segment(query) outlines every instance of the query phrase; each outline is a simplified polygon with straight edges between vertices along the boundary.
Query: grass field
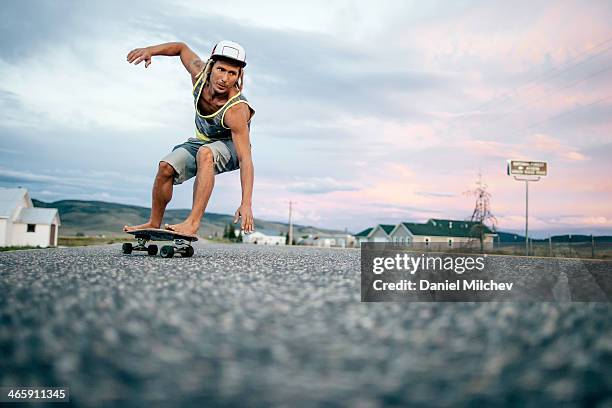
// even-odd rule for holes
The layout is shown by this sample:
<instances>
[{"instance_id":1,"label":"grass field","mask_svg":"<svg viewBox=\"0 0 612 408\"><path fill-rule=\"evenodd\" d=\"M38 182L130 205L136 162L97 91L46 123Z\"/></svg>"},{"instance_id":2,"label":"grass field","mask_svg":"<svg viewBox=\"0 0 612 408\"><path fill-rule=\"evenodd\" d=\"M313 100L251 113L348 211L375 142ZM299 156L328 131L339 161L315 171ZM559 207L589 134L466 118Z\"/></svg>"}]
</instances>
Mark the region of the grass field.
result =
<instances>
[{"instance_id":1,"label":"grass field","mask_svg":"<svg viewBox=\"0 0 612 408\"><path fill-rule=\"evenodd\" d=\"M18 250L37 249L42 249L41 247L37 246L10 246L8 247L0 247L0 252L13 251Z\"/></svg>"},{"instance_id":2,"label":"grass field","mask_svg":"<svg viewBox=\"0 0 612 408\"><path fill-rule=\"evenodd\" d=\"M80 237L74 237L60 236L58 239L58 246L67 246L71 247L78 246L97 245L104 244L111 244L121 242L126 242L126 237L120 237L116 236L110 237L92 237L88 236Z\"/></svg>"}]
</instances>

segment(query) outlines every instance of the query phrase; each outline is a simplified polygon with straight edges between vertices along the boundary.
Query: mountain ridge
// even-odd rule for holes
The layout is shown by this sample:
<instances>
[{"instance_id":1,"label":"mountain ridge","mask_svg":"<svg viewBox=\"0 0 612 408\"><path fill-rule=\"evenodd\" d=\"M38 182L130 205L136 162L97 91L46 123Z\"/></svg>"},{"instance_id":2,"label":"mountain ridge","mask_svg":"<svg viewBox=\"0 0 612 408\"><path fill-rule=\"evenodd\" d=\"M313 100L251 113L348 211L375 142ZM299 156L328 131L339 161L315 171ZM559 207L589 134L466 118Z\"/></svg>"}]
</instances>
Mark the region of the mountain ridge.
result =
<instances>
[{"instance_id":1,"label":"mountain ridge","mask_svg":"<svg viewBox=\"0 0 612 408\"><path fill-rule=\"evenodd\" d=\"M62 236L73 236L78 234L89 235L123 235L122 227L126 224L131 225L142 224L148 220L151 208L133 205L101 201L75 200L60 200L52 202L46 202L36 199L32 199L34 206L41 208L58 208L61 222L60 231ZM233 221L233 215L214 213L206 213L203 219L198 234L204 237L222 237L226 226ZM288 230L288 224L275 221L269 221L255 218L255 231L259 230L284 236ZM176 224L183 221L190 214L190 209L166 209L162 223ZM294 224L294 236L321 233L325 234L342 233L344 231ZM239 223L233 225L239 229Z\"/></svg>"}]
</instances>

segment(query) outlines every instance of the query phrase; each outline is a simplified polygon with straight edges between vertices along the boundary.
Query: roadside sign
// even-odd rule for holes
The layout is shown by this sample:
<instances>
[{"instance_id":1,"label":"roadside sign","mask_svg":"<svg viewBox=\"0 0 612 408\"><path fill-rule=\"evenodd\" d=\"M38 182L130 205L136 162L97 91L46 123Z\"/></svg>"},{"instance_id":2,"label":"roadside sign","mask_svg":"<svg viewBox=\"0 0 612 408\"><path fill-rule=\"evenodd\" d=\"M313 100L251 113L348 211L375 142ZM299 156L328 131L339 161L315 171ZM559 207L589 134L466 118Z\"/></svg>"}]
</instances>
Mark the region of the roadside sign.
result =
<instances>
[{"instance_id":1,"label":"roadside sign","mask_svg":"<svg viewBox=\"0 0 612 408\"><path fill-rule=\"evenodd\" d=\"M538 161L530 161L508 160L507 170L507 174L517 176L515 175L524 176L524 175L531 176L547 176L547 163Z\"/></svg>"},{"instance_id":2,"label":"roadside sign","mask_svg":"<svg viewBox=\"0 0 612 408\"><path fill-rule=\"evenodd\" d=\"M513 176L514 180L525 182L525 189L526 193L525 198L525 241L526 255L529 256L529 209L529 182L536 182L540 180L541 176L547 176L547 162L536 161L507 160L507 174ZM533 176L525 178L519 176Z\"/></svg>"}]
</instances>

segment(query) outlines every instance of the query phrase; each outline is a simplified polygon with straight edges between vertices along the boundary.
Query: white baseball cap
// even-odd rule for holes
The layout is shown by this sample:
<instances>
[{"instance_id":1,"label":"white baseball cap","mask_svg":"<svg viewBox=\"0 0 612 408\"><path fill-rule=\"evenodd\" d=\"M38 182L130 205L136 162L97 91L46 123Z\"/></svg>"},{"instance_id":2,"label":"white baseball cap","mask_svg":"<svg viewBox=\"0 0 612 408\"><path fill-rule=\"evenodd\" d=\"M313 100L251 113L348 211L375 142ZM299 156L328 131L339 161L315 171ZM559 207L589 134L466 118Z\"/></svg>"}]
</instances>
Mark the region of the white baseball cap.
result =
<instances>
[{"instance_id":1,"label":"white baseball cap","mask_svg":"<svg viewBox=\"0 0 612 408\"><path fill-rule=\"evenodd\" d=\"M235 61L239 63L242 67L246 66L246 54L244 48L236 42L224 40L216 44L212 49L211 58L218 57Z\"/></svg>"}]
</instances>

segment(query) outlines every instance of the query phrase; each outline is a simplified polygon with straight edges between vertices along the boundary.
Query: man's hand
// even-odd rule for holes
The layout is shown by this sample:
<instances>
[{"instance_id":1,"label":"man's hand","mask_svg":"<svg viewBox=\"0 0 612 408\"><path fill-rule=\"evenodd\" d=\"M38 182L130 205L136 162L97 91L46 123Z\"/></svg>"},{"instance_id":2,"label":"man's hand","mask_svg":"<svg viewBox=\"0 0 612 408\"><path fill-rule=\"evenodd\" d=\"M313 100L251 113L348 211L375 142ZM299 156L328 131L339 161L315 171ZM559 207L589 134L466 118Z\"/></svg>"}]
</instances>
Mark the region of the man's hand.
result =
<instances>
[{"instance_id":1,"label":"man's hand","mask_svg":"<svg viewBox=\"0 0 612 408\"><path fill-rule=\"evenodd\" d=\"M193 84L195 84L197 75L201 73L205 67L206 63L201 60L196 53L191 50L185 43L179 42L171 42L147 47L134 49L127 54L127 61L136 65L145 60L145 68L147 68L151 63L152 56L180 56L181 61L187 70L191 75Z\"/></svg>"},{"instance_id":2,"label":"man's hand","mask_svg":"<svg viewBox=\"0 0 612 408\"><path fill-rule=\"evenodd\" d=\"M152 53L149 47L145 48L138 48L133 50L128 53L127 58L128 63L133 63L137 65L144 60L146 69L151 63Z\"/></svg>"},{"instance_id":3,"label":"man's hand","mask_svg":"<svg viewBox=\"0 0 612 408\"><path fill-rule=\"evenodd\" d=\"M254 222L253 217L252 210L250 205L241 205L237 210L233 222L234 224L237 223L239 218L241 218L241 230L246 234L251 234L254 230Z\"/></svg>"}]
</instances>

